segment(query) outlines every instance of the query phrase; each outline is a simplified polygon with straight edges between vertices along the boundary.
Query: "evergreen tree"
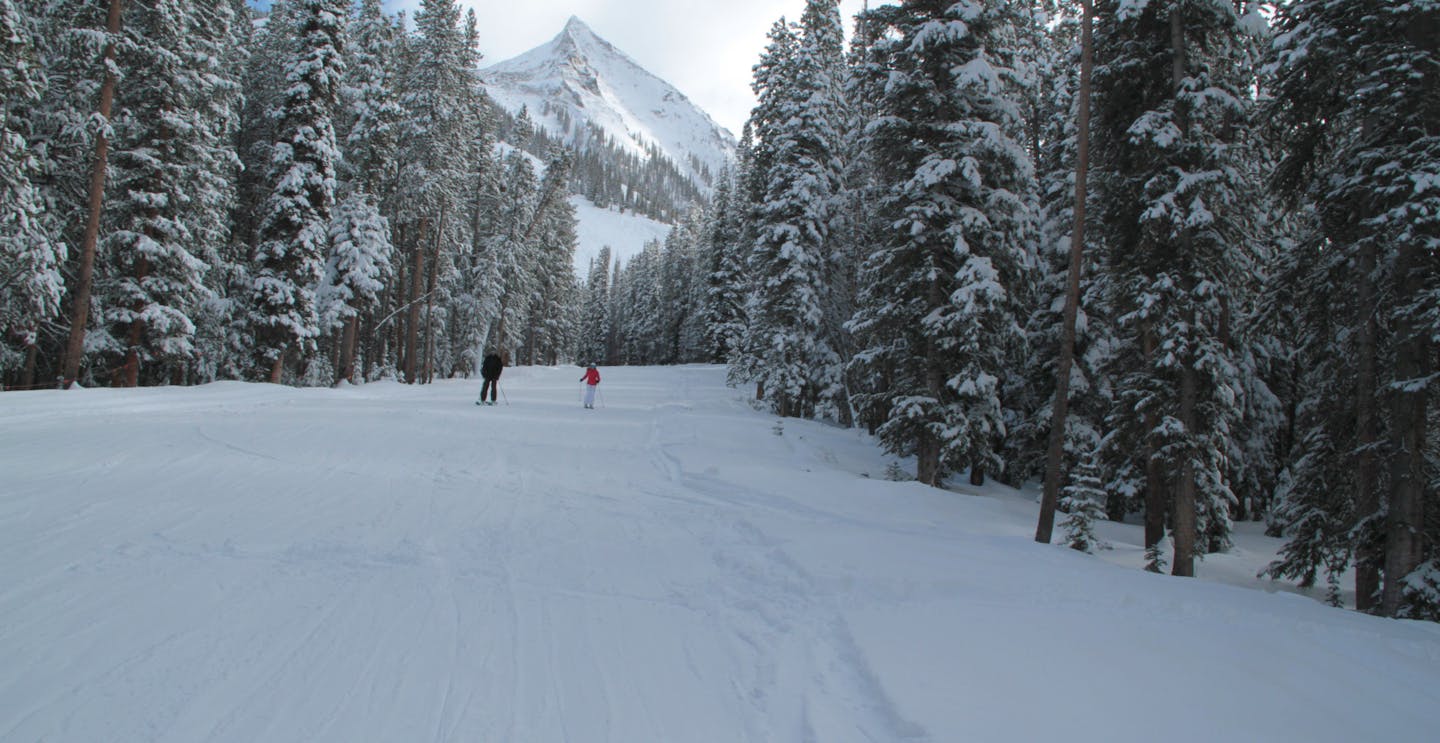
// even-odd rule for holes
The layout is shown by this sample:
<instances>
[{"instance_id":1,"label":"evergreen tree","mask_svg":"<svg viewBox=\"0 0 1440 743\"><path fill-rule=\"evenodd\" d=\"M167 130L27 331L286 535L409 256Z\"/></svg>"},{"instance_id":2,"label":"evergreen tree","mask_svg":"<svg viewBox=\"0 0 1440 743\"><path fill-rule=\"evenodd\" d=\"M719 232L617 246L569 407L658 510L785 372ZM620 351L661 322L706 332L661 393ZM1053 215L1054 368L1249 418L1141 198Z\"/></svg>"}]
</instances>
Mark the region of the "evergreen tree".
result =
<instances>
[{"instance_id":1,"label":"evergreen tree","mask_svg":"<svg viewBox=\"0 0 1440 743\"><path fill-rule=\"evenodd\" d=\"M271 190L264 204L256 248L253 293L250 321L255 341L255 356L267 380L280 383L286 354L292 350L308 357L320 332L314 294L323 275L331 213L335 199L335 167L339 158L333 121L344 70L343 52L346 3L342 0L294 0L296 37L285 67L286 88L277 115L279 135L272 150L270 173Z\"/></svg>"},{"instance_id":2,"label":"evergreen tree","mask_svg":"<svg viewBox=\"0 0 1440 743\"><path fill-rule=\"evenodd\" d=\"M1254 236L1255 216L1251 207L1258 192L1250 166L1239 157L1249 109L1242 20L1232 3L1215 0L1188 0L1169 4L1096 3L1096 57L1095 171L1109 306L1114 308L1122 344L1112 357L1117 394L1110 422L1111 459L1141 455L1145 475L1147 545L1157 543L1167 510L1173 523L1175 575L1193 576L1195 555L1226 548L1233 497L1225 466L1232 428L1241 418L1237 403L1241 388L1231 336L1232 310L1246 301L1238 281L1251 261L1246 251Z\"/></svg>"},{"instance_id":3,"label":"evergreen tree","mask_svg":"<svg viewBox=\"0 0 1440 743\"><path fill-rule=\"evenodd\" d=\"M843 30L835 0L810 0L797 33L780 25L772 33L772 62L757 67L755 132L763 158L763 194L756 217L758 236L749 264L758 281L758 315L751 318L761 351L759 377L773 410L782 416L836 416L842 395L839 356L823 325L832 248L830 235L843 168L838 156L844 121L843 86Z\"/></svg>"},{"instance_id":4,"label":"evergreen tree","mask_svg":"<svg viewBox=\"0 0 1440 743\"><path fill-rule=\"evenodd\" d=\"M398 199L392 219L403 238L395 242L406 255L405 309L403 363L406 380L414 384L427 377L420 360L428 357L429 343L424 340L437 326L430 314L436 305L426 286L439 287L439 268L453 270L459 263L451 251L468 240L459 239L467 225L465 204L472 172L470 158L476 130L480 127L476 69L478 62L473 13L463 23L459 7L455 0L423 0L414 20L416 29L402 79L400 102L405 111L404 138L399 156Z\"/></svg>"},{"instance_id":5,"label":"evergreen tree","mask_svg":"<svg viewBox=\"0 0 1440 743\"><path fill-rule=\"evenodd\" d=\"M26 370L18 383L26 387L34 385L39 327L59 313L63 286L60 268L67 252L46 212L44 196L31 178L38 176L40 163L30 149L29 136L34 127L27 110L39 103L47 78L33 39L33 20L10 0L0 0L0 57L8 61L0 67L0 167L0 261L0 374L23 366Z\"/></svg>"},{"instance_id":6,"label":"evergreen tree","mask_svg":"<svg viewBox=\"0 0 1440 743\"><path fill-rule=\"evenodd\" d=\"M346 58L346 77L343 89L344 113L344 159L342 174L350 190L363 191L381 199L388 198L399 144L399 125L405 114L394 86L400 46L396 36L401 32L383 13L380 0L361 0L358 15L352 23Z\"/></svg>"},{"instance_id":7,"label":"evergreen tree","mask_svg":"<svg viewBox=\"0 0 1440 743\"><path fill-rule=\"evenodd\" d=\"M1306 306L1302 360L1308 393L1297 417L1298 441L1285 479L1277 523L1292 540L1271 573L1311 580L1319 567L1333 573L1354 555L1358 608L1399 616L1436 616L1435 466L1426 453L1432 425L1440 262L1440 144L1440 74L1440 2L1299 0L1280 6L1275 60L1277 97L1272 112L1289 150L1276 178L1282 192L1301 193L1315 202L1314 234L1295 243L1286 264ZM1339 473L1332 470L1336 456L1348 463Z\"/></svg>"},{"instance_id":8,"label":"evergreen tree","mask_svg":"<svg viewBox=\"0 0 1440 743\"><path fill-rule=\"evenodd\" d=\"M735 195L736 183L731 171L727 168L719 175L708 213L709 221L705 228L703 251L707 272L704 283L705 360L714 363L726 362L737 347L743 332L744 274L743 244L740 237L742 220Z\"/></svg>"},{"instance_id":9,"label":"evergreen tree","mask_svg":"<svg viewBox=\"0 0 1440 743\"><path fill-rule=\"evenodd\" d=\"M41 111L49 119L37 148L46 152L46 167L57 176L46 188L61 225L71 225L64 238L76 248L68 252L74 261L65 273L72 278L67 287L69 330L57 371L63 385L67 386L78 380L88 351L87 336L92 316L95 267L105 199L113 105L119 81L117 50L123 42L123 2L112 0L102 5L74 0L57 0L45 8L44 30L37 38L45 47L43 58L51 82Z\"/></svg>"},{"instance_id":10,"label":"evergreen tree","mask_svg":"<svg viewBox=\"0 0 1440 743\"><path fill-rule=\"evenodd\" d=\"M229 240L228 225L236 160L231 141L235 129L234 108L239 86L222 66L235 18L228 2L205 7L170 2L131 5L125 25L130 42L122 47L118 62L129 74L116 102L113 162L115 197L109 198L100 278L97 283L112 348L123 353L117 381L126 387L139 384L142 363L157 362L150 381L175 380L188 371L196 356L194 319L212 295L204 279L211 260L221 260Z\"/></svg>"},{"instance_id":11,"label":"evergreen tree","mask_svg":"<svg viewBox=\"0 0 1440 743\"><path fill-rule=\"evenodd\" d=\"M1081 452L1077 462L1071 473L1071 480L1064 488L1059 501L1059 510L1069 515L1061 525L1067 535L1066 544L1073 549L1091 554L1097 549L1109 549L1110 545L1097 537L1094 530L1094 523L1105 518L1105 504L1108 497L1103 487L1093 442L1072 441L1067 448L1073 452Z\"/></svg>"},{"instance_id":12,"label":"evergreen tree","mask_svg":"<svg viewBox=\"0 0 1440 743\"><path fill-rule=\"evenodd\" d=\"M381 293L393 270L391 263L392 248L388 223L364 193L355 193L337 205L329 229L331 247L318 297L322 329L343 328L342 354L336 381L355 381L354 352L359 317L379 303Z\"/></svg>"},{"instance_id":13,"label":"evergreen tree","mask_svg":"<svg viewBox=\"0 0 1440 743\"><path fill-rule=\"evenodd\" d=\"M1019 130L1012 90L1019 81L1014 68L1014 20L1009 3L916 3L874 9L865 21L889 31L877 34L877 47L894 71L880 103L879 117L870 127L871 146L887 189L881 208L892 229L864 267L860 308L850 326L863 340L853 367L861 377L885 377L886 386L856 397L860 408L883 411L878 433L889 451L917 456L917 480L939 487L948 471L967 466L978 469L997 466L997 448L1004 431L999 383L1020 338L1011 292L1025 281L1025 254L1032 216L1033 169L1027 155L1012 136Z\"/></svg>"},{"instance_id":14,"label":"evergreen tree","mask_svg":"<svg viewBox=\"0 0 1440 743\"><path fill-rule=\"evenodd\" d=\"M605 345L610 332L609 322L611 251L610 246L603 246L596 259L591 262L585 287L577 354L577 360L583 363L603 363L606 358Z\"/></svg>"}]
</instances>

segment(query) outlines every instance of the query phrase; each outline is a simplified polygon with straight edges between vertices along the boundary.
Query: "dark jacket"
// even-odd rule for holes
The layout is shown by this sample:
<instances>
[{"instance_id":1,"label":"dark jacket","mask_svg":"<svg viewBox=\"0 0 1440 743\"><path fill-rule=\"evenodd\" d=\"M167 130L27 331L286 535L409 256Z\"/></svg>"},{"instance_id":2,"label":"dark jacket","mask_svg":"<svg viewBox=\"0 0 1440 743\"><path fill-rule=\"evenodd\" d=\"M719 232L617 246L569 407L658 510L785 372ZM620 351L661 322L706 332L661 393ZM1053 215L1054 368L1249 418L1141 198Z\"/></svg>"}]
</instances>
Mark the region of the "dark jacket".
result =
<instances>
[{"instance_id":1,"label":"dark jacket","mask_svg":"<svg viewBox=\"0 0 1440 743\"><path fill-rule=\"evenodd\" d=\"M498 379L501 375L504 364L500 356L492 353L485 356L482 362L481 371L482 377L486 379Z\"/></svg>"}]
</instances>

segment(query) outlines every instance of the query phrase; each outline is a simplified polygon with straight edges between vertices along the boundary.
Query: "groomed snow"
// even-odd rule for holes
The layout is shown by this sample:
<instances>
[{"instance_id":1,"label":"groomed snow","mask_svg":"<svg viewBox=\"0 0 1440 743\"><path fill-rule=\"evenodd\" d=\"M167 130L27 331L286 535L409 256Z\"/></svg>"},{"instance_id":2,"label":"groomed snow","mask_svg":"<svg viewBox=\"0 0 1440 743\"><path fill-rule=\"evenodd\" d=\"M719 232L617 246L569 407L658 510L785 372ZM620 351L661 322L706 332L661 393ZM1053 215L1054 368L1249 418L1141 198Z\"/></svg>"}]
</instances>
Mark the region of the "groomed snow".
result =
<instances>
[{"instance_id":1,"label":"groomed snow","mask_svg":"<svg viewBox=\"0 0 1440 743\"><path fill-rule=\"evenodd\" d=\"M413 388L388 382L334 391L232 383L189 388L0 394L0 741L60 743L126 742L713 741L1427 741L1440 729L1440 628L1353 614L1251 579L1278 543L1247 532L1237 553L1201 563L1202 581L1141 573L1134 528L1105 525L1116 550L1098 558L1032 542L1035 499L999 487L966 494L883 480L888 459L861 433L754 413L717 367L605 369L600 410L581 409L576 368L508 369L501 382L510 406L474 407L478 383L457 381Z\"/></svg>"}]
</instances>

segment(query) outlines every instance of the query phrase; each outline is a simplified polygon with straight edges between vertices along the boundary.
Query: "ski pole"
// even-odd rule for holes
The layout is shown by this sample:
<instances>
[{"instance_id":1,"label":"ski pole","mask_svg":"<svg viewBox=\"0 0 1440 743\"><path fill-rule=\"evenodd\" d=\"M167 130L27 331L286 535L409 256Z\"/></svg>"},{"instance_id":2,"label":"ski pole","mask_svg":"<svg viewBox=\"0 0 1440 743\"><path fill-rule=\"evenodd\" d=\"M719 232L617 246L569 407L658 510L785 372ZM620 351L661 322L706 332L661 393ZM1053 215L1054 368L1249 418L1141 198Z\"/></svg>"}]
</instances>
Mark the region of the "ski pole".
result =
<instances>
[{"instance_id":1,"label":"ski pole","mask_svg":"<svg viewBox=\"0 0 1440 743\"><path fill-rule=\"evenodd\" d=\"M508 394L506 393L504 388L499 388L497 380L496 386L499 390L502 398L505 402L506 406L510 406L508 398Z\"/></svg>"}]
</instances>

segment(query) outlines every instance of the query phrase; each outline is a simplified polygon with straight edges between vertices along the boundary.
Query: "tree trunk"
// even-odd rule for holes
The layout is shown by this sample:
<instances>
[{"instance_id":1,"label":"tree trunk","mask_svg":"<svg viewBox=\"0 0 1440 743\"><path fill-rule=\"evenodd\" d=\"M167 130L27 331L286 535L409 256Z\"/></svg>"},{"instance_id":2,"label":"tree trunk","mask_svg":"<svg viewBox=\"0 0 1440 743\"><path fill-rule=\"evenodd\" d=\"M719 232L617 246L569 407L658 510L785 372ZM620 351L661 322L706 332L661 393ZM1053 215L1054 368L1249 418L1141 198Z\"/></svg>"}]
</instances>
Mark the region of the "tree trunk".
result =
<instances>
[{"instance_id":1,"label":"tree trunk","mask_svg":"<svg viewBox=\"0 0 1440 743\"><path fill-rule=\"evenodd\" d=\"M282 349L280 353L273 362L270 371L268 381L273 384L281 384L283 377L285 349Z\"/></svg>"},{"instance_id":2,"label":"tree trunk","mask_svg":"<svg viewBox=\"0 0 1440 743\"><path fill-rule=\"evenodd\" d=\"M1423 292L1425 279L1420 251L1413 243L1402 244L1397 261L1396 305L1402 309L1395 317L1395 351L1394 378L1399 388L1391 392L1390 484L1382 610L1387 616L1397 616L1404 605L1406 579L1425 560L1425 490L1427 483L1426 431L1428 408L1426 386L1418 383L1432 373L1431 347L1426 327L1415 312L1404 311Z\"/></svg>"},{"instance_id":3,"label":"tree trunk","mask_svg":"<svg viewBox=\"0 0 1440 743\"><path fill-rule=\"evenodd\" d=\"M433 354L434 346L433 312L438 276L439 257L444 231L446 211L442 204L435 235L432 258L427 279L425 322L425 360L423 368L423 379L425 383L433 382L434 372Z\"/></svg>"},{"instance_id":4,"label":"tree trunk","mask_svg":"<svg viewBox=\"0 0 1440 743\"><path fill-rule=\"evenodd\" d=\"M1145 547L1149 549L1158 545L1164 540L1165 531L1167 498L1164 493L1165 488L1163 472L1155 451L1152 445L1147 442L1144 446L1145 475L1146 483L1144 502ZM1147 325L1141 332L1141 341L1144 360L1147 365L1152 365L1158 345L1153 329ZM1159 426L1158 414L1152 411L1145 414L1146 437Z\"/></svg>"},{"instance_id":5,"label":"tree trunk","mask_svg":"<svg viewBox=\"0 0 1440 743\"><path fill-rule=\"evenodd\" d=\"M1045 479L1035 541L1049 544L1052 538L1060 484L1069 400L1070 378L1073 365L1085 228L1088 178L1091 73L1093 66L1092 18L1093 14L1091 0L1082 0L1081 47L1082 51L1078 99L1077 140L1077 162L1075 174L1075 199L1060 352L1057 364L1055 397L1053 403Z\"/></svg>"},{"instance_id":6,"label":"tree trunk","mask_svg":"<svg viewBox=\"0 0 1440 743\"><path fill-rule=\"evenodd\" d=\"M424 244L427 231L427 222L421 219L414 252L414 260L411 272L411 289L408 297L407 324L405 335L405 370L406 384L416 384L418 375L418 359L417 346L420 315L419 301L422 296L425 276L425 253Z\"/></svg>"},{"instance_id":7,"label":"tree trunk","mask_svg":"<svg viewBox=\"0 0 1440 743\"><path fill-rule=\"evenodd\" d=\"M495 325L494 334L492 345L498 349L502 349L507 348L506 327L507 307L508 297L502 297L499 303L498 317Z\"/></svg>"},{"instance_id":8,"label":"tree trunk","mask_svg":"<svg viewBox=\"0 0 1440 743\"><path fill-rule=\"evenodd\" d=\"M1192 447L1186 447L1187 451L1176 482L1172 516L1174 541L1174 558L1172 566L1172 576L1194 577L1194 560L1197 537L1197 498L1195 453ZM1180 419L1185 428L1185 435L1193 439L1196 423L1196 410L1198 394L1197 370L1187 365L1181 370L1180 393Z\"/></svg>"},{"instance_id":9,"label":"tree trunk","mask_svg":"<svg viewBox=\"0 0 1440 743\"><path fill-rule=\"evenodd\" d=\"M1372 240L1365 240L1358 256L1357 277L1357 298L1362 313L1357 351L1356 408L1356 494L1357 522L1377 518L1380 513L1379 481L1380 473L1378 454L1380 443L1377 409L1378 392L1377 357L1377 326L1374 278L1377 248ZM1363 612L1373 612L1377 607L1380 588L1380 567L1385 557L1365 536L1370 530L1363 530L1355 559L1356 610Z\"/></svg>"},{"instance_id":10,"label":"tree trunk","mask_svg":"<svg viewBox=\"0 0 1440 743\"><path fill-rule=\"evenodd\" d=\"M922 426L917 443L917 480L937 488L941 486L941 454L942 444L927 426ZM920 361L925 367L925 393L939 404L944 400L945 382L944 374L938 366L936 344L927 338L920 350ZM937 280L932 280L928 288L927 307L942 307L948 299L947 293Z\"/></svg>"},{"instance_id":11,"label":"tree trunk","mask_svg":"<svg viewBox=\"0 0 1440 743\"><path fill-rule=\"evenodd\" d=\"M939 460L940 444L933 434L927 431L922 431L919 435L916 446L917 466L917 481L933 487L940 487L941 483Z\"/></svg>"},{"instance_id":12,"label":"tree trunk","mask_svg":"<svg viewBox=\"0 0 1440 743\"><path fill-rule=\"evenodd\" d=\"M341 342L340 356L338 365L337 384L346 381L355 384L355 370L356 348L359 314L348 317L344 325Z\"/></svg>"},{"instance_id":13,"label":"tree trunk","mask_svg":"<svg viewBox=\"0 0 1440 743\"><path fill-rule=\"evenodd\" d=\"M80 248L80 262L78 282L74 296L70 331L63 370L63 385L67 387L77 379L84 351L84 343L88 321L93 283L94 263L104 199L104 195L108 166L108 138L103 127L96 133L95 152L88 192L87 219ZM117 84L116 75L111 71L116 53L115 39L121 30L122 0L110 0L106 28L109 39L102 54L105 70L97 113L104 126L108 128Z\"/></svg>"},{"instance_id":14,"label":"tree trunk","mask_svg":"<svg viewBox=\"0 0 1440 743\"><path fill-rule=\"evenodd\" d=\"M144 310L144 301L137 301L133 309L137 317L130 322L127 337L127 347L119 386L126 388L138 388L138 372L140 364L140 347L144 337L144 323L139 318ZM135 270L137 284L142 284L148 275L149 265L147 260L142 257L137 259Z\"/></svg>"},{"instance_id":15,"label":"tree trunk","mask_svg":"<svg viewBox=\"0 0 1440 743\"><path fill-rule=\"evenodd\" d=\"M1179 416L1186 437L1192 444L1186 448L1175 487L1172 514L1174 553L1172 576L1193 577L1195 548L1197 540L1196 491L1196 454L1193 444L1197 426L1196 411L1198 399L1198 371L1194 368L1195 358L1183 360L1180 376ZM1187 71L1183 10L1183 5L1177 4L1171 7L1170 26L1173 57L1172 80L1175 97L1175 117L1182 139L1188 135L1187 112L1179 97ZM1181 260L1188 260L1193 254L1188 230L1181 234ZM1194 310L1189 308L1187 299L1186 319L1188 328L1196 328ZM1191 293L1190 281L1181 277L1187 296Z\"/></svg>"},{"instance_id":16,"label":"tree trunk","mask_svg":"<svg viewBox=\"0 0 1440 743\"><path fill-rule=\"evenodd\" d=\"M36 388L36 380L38 356L38 346L32 342L26 347L25 361L20 381L20 389L27 390Z\"/></svg>"}]
</instances>

